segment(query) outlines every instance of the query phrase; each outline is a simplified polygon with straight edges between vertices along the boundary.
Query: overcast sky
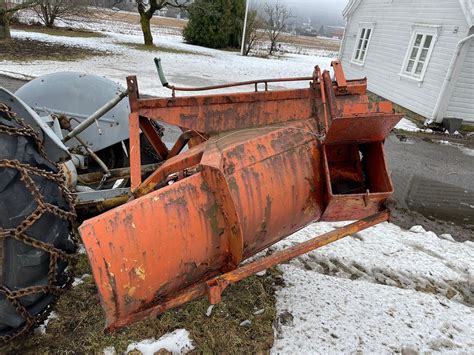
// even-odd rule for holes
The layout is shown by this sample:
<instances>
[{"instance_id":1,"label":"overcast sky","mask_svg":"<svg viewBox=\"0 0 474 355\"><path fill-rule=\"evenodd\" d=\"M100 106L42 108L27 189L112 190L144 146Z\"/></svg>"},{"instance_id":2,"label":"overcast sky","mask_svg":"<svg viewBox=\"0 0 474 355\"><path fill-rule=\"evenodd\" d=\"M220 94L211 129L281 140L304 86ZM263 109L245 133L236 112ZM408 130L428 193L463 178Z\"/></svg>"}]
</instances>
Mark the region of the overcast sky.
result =
<instances>
[{"instance_id":1,"label":"overcast sky","mask_svg":"<svg viewBox=\"0 0 474 355\"><path fill-rule=\"evenodd\" d=\"M291 10L294 16L298 17L298 20L306 22L309 17L311 20L312 24L337 25L345 25L342 16L342 11L348 1L349 0L279 0L281 3L285 3ZM276 0L251 0L251 4L262 4L266 2L275 2Z\"/></svg>"}]
</instances>

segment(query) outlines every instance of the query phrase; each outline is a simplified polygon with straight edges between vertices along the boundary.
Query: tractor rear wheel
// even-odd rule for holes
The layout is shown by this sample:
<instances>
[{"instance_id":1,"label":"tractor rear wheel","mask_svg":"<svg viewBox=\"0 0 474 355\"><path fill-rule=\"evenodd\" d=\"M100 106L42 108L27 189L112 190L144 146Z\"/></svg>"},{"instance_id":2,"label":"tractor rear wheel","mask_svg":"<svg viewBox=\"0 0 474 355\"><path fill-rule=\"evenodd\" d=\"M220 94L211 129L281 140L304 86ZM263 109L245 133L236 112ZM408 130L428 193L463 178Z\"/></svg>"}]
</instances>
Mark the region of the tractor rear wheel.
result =
<instances>
[{"instance_id":1,"label":"tractor rear wheel","mask_svg":"<svg viewBox=\"0 0 474 355\"><path fill-rule=\"evenodd\" d=\"M12 112L6 105L0 103L0 345L26 332L46 318L53 302L61 291L71 282L71 270L75 261L76 245L71 226L75 216L72 196L67 189L63 176L57 165L49 160L43 150L37 133Z\"/></svg>"}]
</instances>

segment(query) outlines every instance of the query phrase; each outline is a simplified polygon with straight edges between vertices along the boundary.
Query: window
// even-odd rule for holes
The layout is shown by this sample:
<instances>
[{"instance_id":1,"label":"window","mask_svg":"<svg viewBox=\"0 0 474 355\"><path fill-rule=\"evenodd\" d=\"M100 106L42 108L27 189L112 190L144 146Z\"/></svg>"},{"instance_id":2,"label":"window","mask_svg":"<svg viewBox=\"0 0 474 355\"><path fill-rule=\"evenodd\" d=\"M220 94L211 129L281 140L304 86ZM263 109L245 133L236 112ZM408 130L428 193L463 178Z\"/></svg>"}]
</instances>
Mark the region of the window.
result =
<instances>
[{"instance_id":1,"label":"window","mask_svg":"<svg viewBox=\"0 0 474 355\"><path fill-rule=\"evenodd\" d=\"M354 49L353 57L352 58L352 62L356 64L363 65L365 61L366 56L370 41L373 30L374 24L372 23L360 23L359 26L360 26L357 38Z\"/></svg>"},{"instance_id":2,"label":"window","mask_svg":"<svg viewBox=\"0 0 474 355\"><path fill-rule=\"evenodd\" d=\"M408 77L419 81L423 80L434 46L439 28L439 26L419 25L414 25L413 31L409 46L405 58L401 73L402 76Z\"/></svg>"}]
</instances>

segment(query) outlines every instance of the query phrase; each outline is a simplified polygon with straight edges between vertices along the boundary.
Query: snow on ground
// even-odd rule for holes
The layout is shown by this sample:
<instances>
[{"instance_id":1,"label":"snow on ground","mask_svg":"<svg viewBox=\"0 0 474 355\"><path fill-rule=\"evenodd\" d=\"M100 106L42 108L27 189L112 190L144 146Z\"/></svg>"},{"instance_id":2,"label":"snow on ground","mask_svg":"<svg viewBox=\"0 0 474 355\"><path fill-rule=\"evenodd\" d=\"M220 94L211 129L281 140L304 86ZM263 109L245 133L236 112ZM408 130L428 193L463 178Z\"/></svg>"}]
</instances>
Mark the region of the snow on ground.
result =
<instances>
[{"instance_id":1,"label":"snow on ground","mask_svg":"<svg viewBox=\"0 0 474 355\"><path fill-rule=\"evenodd\" d=\"M276 291L278 318L275 328L274 353L355 352L384 353L410 349L418 351L457 352L474 348L474 314L472 310L474 282L474 242L459 243L439 237L418 227L408 231L389 223L383 223L298 258L281 266L286 286ZM199 86L251 79L311 75L315 63L327 70L331 59L326 56L288 54L280 59L267 59L252 57L242 57L237 53L208 49L183 43L182 38L174 33L155 32L156 43L163 47L188 51L194 54L142 51L131 48L123 43L142 43L138 26L109 22L84 24L84 28L102 30L108 36L101 38L77 38L59 37L36 33L13 31L13 37L55 42L101 50L110 54L85 60L66 62L51 62L41 61L30 63L0 62L0 72L29 76L37 76L62 70L87 72L105 76L124 85L126 75L137 75L141 93L169 96L169 91L160 87L153 63L154 56L161 57L168 80L177 85ZM163 348L176 353L193 349L187 330L180 329L157 340L150 339L130 345L128 350L137 349L145 353L152 353ZM279 243L271 248L279 249L334 229L344 223L315 223ZM409 131L419 131L415 124L403 118L396 128ZM291 87L305 85L301 83L287 83L276 87Z\"/></svg>"},{"instance_id":2,"label":"snow on ground","mask_svg":"<svg viewBox=\"0 0 474 355\"><path fill-rule=\"evenodd\" d=\"M170 333L164 335L157 340L155 339L148 339L135 343L130 344L127 349L126 353L136 350L140 352L144 355L152 355L158 351L163 349L174 354L182 354L194 349L192 342L189 336L189 332L184 329L178 329Z\"/></svg>"},{"instance_id":3,"label":"snow on ground","mask_svg":"<svg viewBox=\"0 0 474 355\"><path fill-rule=\"evenodd\" d=\"M423 131L422 129L418 128L416 124L404 117L399 121L395 127L395 129L397 129L412 132L416 132Z\"/></svg>"},{"instance_id":4,"label":"snow on ground","mask_svg":"<svg viewBox=\"0 0 474 355\"><path fill-rule=\"evenodd\" d=\"M409 349L418 351L451 352L467 351L474 348L474 294L474 242L460 243L442 239L418 226L408 231L390 223L383 223L302 256L281 267L286 286L276 291L278 317L273 353L317 353L351 352L386 353ZM345 223L320 223L309 226L277 244L274 248L278 249L301 242L340 226Z\"/></svg>"},{"instance_id":5,"label":"snow on ground","mask_svg":"<svg viewBox=\"0 0 474 355\"><path fill-rule=\"evenodd\" d=\"M38 326L39 327L35 329L35 332L42 334L46 334L47 325L51 320L56 319L58 318L58 314L56 312L52 311L49 315L44 321L43 323Z\"/></svg>"},{"instance_id":6,"label":"snow on ground","mask_svg":"<svg viewBox=\"0 0 474 355\"><path fill-rule=\"evenodd\" d=\"M105 56L97 56L82 60L64 62L60 61L37 61L28 63L0 61L0 73L31 76L35 77L57 71L77 71L104 76L125 86L125 78L129 75L137 75L140 92L152 95L170 96L170 90L161 87L153 60L156 56L161 58L165 73L170 83L183 86L203 86L255 79L300 76L311 76L315 65L319 64L323 69L329 69L331 58L327 51L321 51L319 55L286 54L282 57L269 59L254 57L243 57L237 52L222 51L186 44L180 35L164 33L162 28L153 27L155 38L155 44L168 50L145 51L133 48L123 43L142 44L142 36L137 25L111 21L93 25L76 21L68 25L90 29L100 26L106 36L97 38L89 38L54 36L40 33L12 30L13 38L26 38L75 46L103 51ZM271 88L307 87L307 82L291 82L268 85ZM228 89L223 91L253 91L253 86ZM190 52L185 54L176 52L176 50ZM332 53L334 58L337 53Z\"/></svg>"},{"instance_id":7,"label":"snow on ground","mask_svg":"<svg viewBox=\"0 0 474 355\"><path fill-rule=\"evenodd\" d=\"M463 154L471 156L474 156L474 149L469 148L464 146L464 145L458 143L454 143L446 140L440 140L439 142L440 144L452 146L458 148Z\"/></svg>"}]
</instances>

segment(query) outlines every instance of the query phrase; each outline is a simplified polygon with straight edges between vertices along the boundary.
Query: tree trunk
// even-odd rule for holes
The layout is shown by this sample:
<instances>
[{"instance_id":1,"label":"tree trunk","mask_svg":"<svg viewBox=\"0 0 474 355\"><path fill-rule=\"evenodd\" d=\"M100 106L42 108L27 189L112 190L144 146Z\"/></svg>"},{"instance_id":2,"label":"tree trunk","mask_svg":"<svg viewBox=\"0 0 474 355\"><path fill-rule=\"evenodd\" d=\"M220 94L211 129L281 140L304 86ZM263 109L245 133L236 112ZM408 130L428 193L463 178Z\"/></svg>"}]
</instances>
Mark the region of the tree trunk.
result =
<instances>
[{"instance_id":1,"label":"tree trunk","mask_svg":"<svg viewBox=\"0 0 474 355\"><path fill-rule=\"evenodd\" d=\"M6 12L2 12L0 9L0 42L4 41L2 42L10 41L11 39L10 29L9 18Z\"/></svg>"},{"instance_id":2,"label":"tree trunk","mask_svg":"<svg viewBox=\"0 0 474 355\"><path fill-rule=\"evenodd\" d=\"M269 55L272 55L275 49L275 43L272 39L269 51Z\"/></svg>"},{"instance_id":3,"label":"tree trunk","mask_svg":"<svg viewBox=\"0 0 474 355\"><path fill-rule=\"evenodd\" d=\"M153 37L151 31L150 19L146 13L142 13L144 14L140 14L140 21L144 39L144 44L148 46L152 46L153 44Z\"/></svg>"}]
</instances>

